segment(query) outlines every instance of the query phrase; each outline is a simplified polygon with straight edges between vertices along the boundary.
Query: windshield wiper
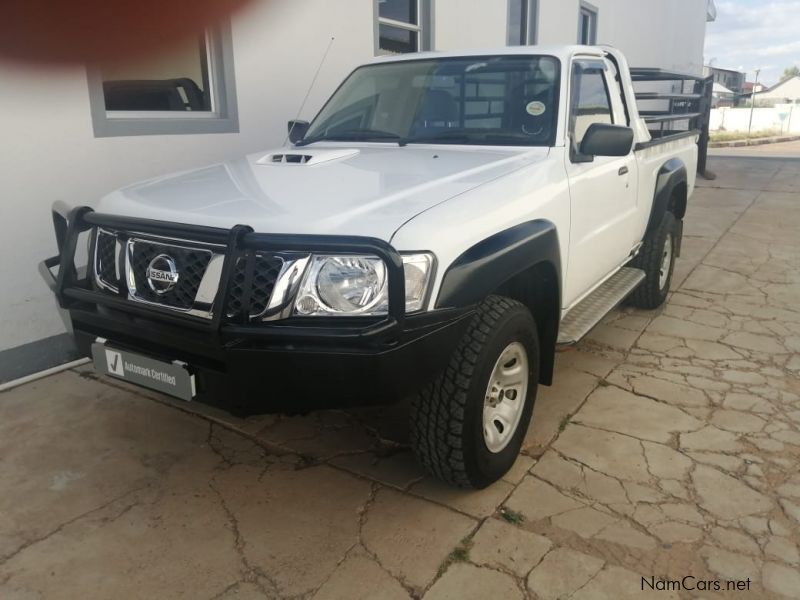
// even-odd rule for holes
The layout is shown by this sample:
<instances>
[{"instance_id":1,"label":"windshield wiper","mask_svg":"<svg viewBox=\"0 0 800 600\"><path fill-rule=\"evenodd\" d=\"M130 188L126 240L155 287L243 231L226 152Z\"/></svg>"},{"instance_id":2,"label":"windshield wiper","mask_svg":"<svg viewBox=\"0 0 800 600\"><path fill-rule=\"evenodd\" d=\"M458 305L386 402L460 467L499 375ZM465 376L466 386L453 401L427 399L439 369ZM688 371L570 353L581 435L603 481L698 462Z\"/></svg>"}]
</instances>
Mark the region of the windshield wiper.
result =
<instances>
[{"instance_id":1,"label":"windshield wiper","mask_svg":"<svg viewBox=\"0 0 800 600\"><path fill-rule=\"evenodd\" d=\"M363 129L357 130L350 130L321 135L301 140L295 144L298 146L303 146L320 141L371 141L398 140L402 137L395 133L381 130Z\"/></svg>"},{"instance_id":2,"label":"windshield wiper","mask_svg":"<svg viewBox=\"0 0 800 600\"><path fill-rule=\"evenodd\" d=\"M409 137L402 139L399 143L400 147L410 143L435 143L439 142L462 143L466 143L473 139L471 135L462 131L451 131L449 132L441 132L437 134L429 136Z\"/></svg>"},{"instance_id":3,"label":"windshield wiper","mask_svg":"<svg viewBox=\"0 0 800 600\"><path fill-rule=\"evenodd\" d=\"M470 131L469 132L454 130L456 131L448 131L429 136L413 137L403 139L398 143L402 146L411 143L429 143L482 144L491 145L495 144L508 145L531 145L531 136L514 132L500 132L502 133Z\"/></svg>"}]
</instances>

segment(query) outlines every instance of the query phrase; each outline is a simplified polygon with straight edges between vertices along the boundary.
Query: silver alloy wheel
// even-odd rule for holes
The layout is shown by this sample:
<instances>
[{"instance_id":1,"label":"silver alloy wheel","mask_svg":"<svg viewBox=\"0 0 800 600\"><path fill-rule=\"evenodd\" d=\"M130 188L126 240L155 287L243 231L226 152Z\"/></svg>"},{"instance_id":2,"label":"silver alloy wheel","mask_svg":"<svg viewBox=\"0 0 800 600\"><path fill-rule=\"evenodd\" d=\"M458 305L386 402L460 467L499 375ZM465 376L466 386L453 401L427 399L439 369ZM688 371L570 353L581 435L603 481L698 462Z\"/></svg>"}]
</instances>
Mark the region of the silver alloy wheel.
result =
<instances>
[{"instance_id":1,"label":"silver alloy wheel","mask_svg":"<svg viewBox=\"0 0 800 600\"><path fill-rule=\"evenodd\" d=\"M493 453L499 453L507 446L516 431L522 415L527 395L529 373L527 353L524 346L519 342L512 342L502 352L496 362L489 380L483 411L483 430L484 440L488 450Z\"/></svg>"},{"instance_id":2,"label":"silver alloy wheel","mask_svg":"<svg viewBox=\"0 0 800 600\"><path fill-rule=\"evenodd\" d=\"M669 276L672 259L672 236L668 234L664 243L663 252L659 273L659 290L663 290L666 285Z\"/></svg>"}]
</instances>

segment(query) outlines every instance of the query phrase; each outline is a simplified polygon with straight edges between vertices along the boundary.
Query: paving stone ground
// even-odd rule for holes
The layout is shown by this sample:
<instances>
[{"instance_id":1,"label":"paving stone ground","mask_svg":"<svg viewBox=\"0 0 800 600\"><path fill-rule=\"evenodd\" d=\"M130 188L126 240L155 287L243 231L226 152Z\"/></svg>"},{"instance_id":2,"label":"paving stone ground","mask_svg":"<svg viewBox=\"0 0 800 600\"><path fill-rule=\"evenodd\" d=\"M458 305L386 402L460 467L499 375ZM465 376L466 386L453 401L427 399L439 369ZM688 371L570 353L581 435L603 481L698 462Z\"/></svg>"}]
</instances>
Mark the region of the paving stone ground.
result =
<instances>
[{"instance_id":1,"label":"paving stone ground","mask_svg":"<svg viewBox=\"0 0 800 600\"><path fill-rule=\"evenodd\" d=\"M0 394L0 598L236 598L541 598L800 598L800 160L713 158L716 181L700 181L687 213L684 245L668 305L654 312L623 309L610 315L577 348L558 356L556 386L541 389L522 457L503 480L481 492L455 490L424 476L407 448L406 407L314 413L304 417L233 418L211 408L181 403L99 378L86 368L69 371ZM667 580L687 578L697 590L664 589ZM748 581L749 591L725 591L728 581ZM701 582L718 582L724 591L705 591Z\"/></svg>"}]
</instances>

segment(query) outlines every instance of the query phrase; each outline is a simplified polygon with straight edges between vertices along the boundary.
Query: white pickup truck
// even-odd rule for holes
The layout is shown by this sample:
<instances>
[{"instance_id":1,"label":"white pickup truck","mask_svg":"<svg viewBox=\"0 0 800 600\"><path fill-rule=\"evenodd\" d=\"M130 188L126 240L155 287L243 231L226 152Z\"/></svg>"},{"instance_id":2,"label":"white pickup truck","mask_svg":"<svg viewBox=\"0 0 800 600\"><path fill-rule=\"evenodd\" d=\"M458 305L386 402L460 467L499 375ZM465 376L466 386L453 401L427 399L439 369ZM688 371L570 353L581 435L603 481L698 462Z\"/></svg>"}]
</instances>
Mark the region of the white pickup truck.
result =
<instances>
[{"instance_id":1,"label":"white pickup truck","mask_svg":"<svg viewBox=\"0 0 800 600\"><path fill-rule=\"evenodd\" d=\"M502 476L514 463L530 421L538 384L551 385L556 347L576 342L614 306L626 299L635 306L654 309L665 301L682 233L682 220L695 183L698 132L692 128L662 136L649 132L647 121L690 121L692 114L651 118L640 115L628 65L621 53L609 47L535 46L468 53L427 53L379 58L352 71L312 122L290 121L290 145L235 160L132 185L103 197L95 207L53 208L59 254L41 264L81 348L102 373L184 398L214 402L237 414L305 410L357 403L379 403L412 396L411 441L420 462L439 478L463 487L484 487ZM89 251L86 271L76 264L85 244ZM690 97L681 92L667 96L680 102ZM667 97L643 92L640 99Z\"/></svg>"}]
</instances>

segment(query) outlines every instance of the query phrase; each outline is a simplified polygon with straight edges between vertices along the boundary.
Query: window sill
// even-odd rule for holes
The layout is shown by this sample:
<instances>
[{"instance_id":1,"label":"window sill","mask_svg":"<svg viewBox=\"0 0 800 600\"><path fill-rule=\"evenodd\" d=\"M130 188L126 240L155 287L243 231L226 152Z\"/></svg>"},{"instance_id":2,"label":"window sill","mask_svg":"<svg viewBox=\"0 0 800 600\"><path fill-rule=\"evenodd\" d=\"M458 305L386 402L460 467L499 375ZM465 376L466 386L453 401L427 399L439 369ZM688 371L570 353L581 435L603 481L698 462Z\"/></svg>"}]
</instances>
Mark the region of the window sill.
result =
<instances>
[{"instance_id":1,"label":"window sill","mask_svg":"<svg viewBox=\"0 0 800 600\"><path fill-rule=\"evenodd\" d=\"M187 113L181 113L181 117L116 117L108 117L100 121L94 121L94 137L108 137L154 135L175 135L198 134L239 133L238 119L233 118L224 118L214 115L201 116L197 115L183 116Z\"/></svg>"}]
</instances>

